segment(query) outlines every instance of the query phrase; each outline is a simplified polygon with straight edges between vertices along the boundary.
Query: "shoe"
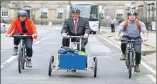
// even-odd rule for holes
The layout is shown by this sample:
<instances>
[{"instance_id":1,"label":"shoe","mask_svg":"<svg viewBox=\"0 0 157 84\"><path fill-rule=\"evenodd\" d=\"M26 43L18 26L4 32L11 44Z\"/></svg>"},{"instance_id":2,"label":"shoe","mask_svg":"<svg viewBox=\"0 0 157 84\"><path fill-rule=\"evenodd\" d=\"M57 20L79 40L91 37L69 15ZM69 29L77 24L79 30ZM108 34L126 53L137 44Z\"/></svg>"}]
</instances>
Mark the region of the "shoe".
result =
<instances>
[{"instance_id":1,"label":"shoe","mask_svg":"<svg viewBox=\"0 0 157 84\"><path fill-rule=\"evenodd\" d=\"M87 49L83 48L80 50L86 52L86 50Z\"/></svg>"},{"instance_id":2,"label":"shoe","mask_svg":"<svg viewBox=\"0 0 157 84\"><path fill-rule=\"evenodd\" d=\"M136 64L135 67L135 72L140 72L139 64Z\"/></svg>"},{"instance_id":3,"label":"shoe","mask_svg":"<svg viewBox=\"0 0 157 84\"><path fill-rule=\"evenodd\" d=\"M31 57L27 57L27 65L25 66L29 67L32 67Z\"/></svg>"},{"instance_id":4,"label":"shoe","mask_svg":"<svg viewBox=\"0 0 157 84\"><path fill-rule=\"evenodd\" d=\"M18 51L18 47L14 47L12 55L15 56L16 56Z\"/></svg>"},{"instance_id":5,"label":"shoe","mask_svg":"<svg viewBox=\"0 0 157 84\"><path fill-rule=\"evenodd\" d=\"M121 60L126 60L126 55L125 57L124 53L120 59Z\"/></svg>"}]
</instances>

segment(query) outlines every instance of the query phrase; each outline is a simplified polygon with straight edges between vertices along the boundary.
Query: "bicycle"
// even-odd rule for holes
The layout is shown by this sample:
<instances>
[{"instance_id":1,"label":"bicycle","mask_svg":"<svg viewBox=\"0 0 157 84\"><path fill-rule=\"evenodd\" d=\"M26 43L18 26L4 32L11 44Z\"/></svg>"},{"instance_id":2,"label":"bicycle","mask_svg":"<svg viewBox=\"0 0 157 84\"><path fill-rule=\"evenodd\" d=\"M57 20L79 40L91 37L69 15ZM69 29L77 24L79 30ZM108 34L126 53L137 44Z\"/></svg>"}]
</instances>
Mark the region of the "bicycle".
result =
<instances>
[{"instance_id":1,"label":"bicycle","mask_svg":"<svg viewBox=\"0 0 157 84\"><path fill-rule=\"evenodd\" d=\"M21 38L19 50L18 48L18 70L20 74L22 72L22 68L23 70L25 68L25 64L26 62L26 67L28 67L27 63L28 63L27 57L26 54L26 48L24 42L24 38L28 37L32 37L32 35L28 35L22 34L19 35L20 34L15 35L10 36L12 37Z\"/></svg>"},{"instance_id":2,"label":"bicycle","mask_svg":"<svg viewBox=\"0 0 157 84\"><path fill-rule=\"evenodd\" d=\"M98 60L97 57L93 57L93 62L94 62L92 67L90 67L88 66L89 62L89 58L87 53L87 55L75 54L77 53L73 54L71 52L75 52L76 50L76 53L78 49L79 50L81 51L81 45L83 36L68 36L65 38L69 38L70 41L69 42L70 47L65 47L64 49L66 49L67 48L68 50L61 53L58 53L57 57L56 58L56 64L55 61L55 56L51 56L50 58L48 70L48 75L51 76L52 71L58 70L60 69L64 69L68 71L69 70L71 71L72 69L72 72L76 72L76 70L84 70L88 71L93 70L94 76L95 79L97 75L97 64ZM73 41L73 38L78 38L79 40L75 41L77 40ZM70 52L69 54L64 53L66 52Z\"/></svg>"},{"instance_id":3,"label":"bicycle","mask_svg":"<svg viewBox=\"0 0 157 84\"><path fill-rule=\"evenodd\" d=\"M135 72L135 61L134 63L135 59L135 55L136 55L134 48L134 43L132 42L139 41L143 41L141 40L136 40L130 39L132 40L120 40L123 41L127 41L126 50L126 63L125 61L128 71L128 77L131 78L132 74L132 69L133 67Z\"/></svg>"}]
</instances>

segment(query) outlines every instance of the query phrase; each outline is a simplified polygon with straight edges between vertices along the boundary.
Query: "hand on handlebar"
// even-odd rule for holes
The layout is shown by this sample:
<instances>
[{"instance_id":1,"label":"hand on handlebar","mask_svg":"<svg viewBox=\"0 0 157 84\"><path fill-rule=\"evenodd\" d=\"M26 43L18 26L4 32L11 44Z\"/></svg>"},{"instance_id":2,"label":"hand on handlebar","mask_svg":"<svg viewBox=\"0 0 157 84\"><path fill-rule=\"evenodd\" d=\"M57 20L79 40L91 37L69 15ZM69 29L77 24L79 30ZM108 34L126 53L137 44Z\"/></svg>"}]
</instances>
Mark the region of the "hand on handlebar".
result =
<instances>
[{"instance_id":1,"label":"hand on handlebar","mask_svg":"<svg viewBox=\"0 0 157 84\"><path fill-rule=\"evenodd\" d=\"M115 40L120 41L121 39L121 37L116 37Z\"/></svg>"},{"instance_id":2,"label":"hand on handlebar","mask_svg":"<svg viewBox=\"0 0 157 84\"><path fill-rule=\"evenodd\" d=\"M65 33L62 33L63 38L64 37L65 37L69 36Z\"/></svg>"},{"instance_id":3,"label":"hand on handlebar","mask_svg":"<svg viewBox=\"0 0 157 84\"><path fill-rule=\"evenodd\" d=\"M84 38L88 38L88 36L90 35L86 34L85 33Z\"/></svg>"},{"instance_id":4,"label":"hand on handlebar","mask_svg":"<svg viewBox=\"0 0 157 84\"><path fill-rule=\"evenodd\" d=\"M11 34L6 34L6 37L11 37Z\"/></svg>"},{"instance_id":5,"label":"hand on handlebar","mask_svg":"<svg viewBox=\"0 0 157 84\"><path fill-rule=\"evenodd\" d=\"M145 43L148 39L149 38L144 38L143 40Z\"/></svg>"},{"instance_id":6,"label":"hand on handlebar","mask_svg":"<svg viewBox=\"0 0 157 84\"><path fill-rule=\"evenodd\" d=\"M33 34L32 37L37 37L38 35L37 34Z\"/></svg>"}]
</instances>

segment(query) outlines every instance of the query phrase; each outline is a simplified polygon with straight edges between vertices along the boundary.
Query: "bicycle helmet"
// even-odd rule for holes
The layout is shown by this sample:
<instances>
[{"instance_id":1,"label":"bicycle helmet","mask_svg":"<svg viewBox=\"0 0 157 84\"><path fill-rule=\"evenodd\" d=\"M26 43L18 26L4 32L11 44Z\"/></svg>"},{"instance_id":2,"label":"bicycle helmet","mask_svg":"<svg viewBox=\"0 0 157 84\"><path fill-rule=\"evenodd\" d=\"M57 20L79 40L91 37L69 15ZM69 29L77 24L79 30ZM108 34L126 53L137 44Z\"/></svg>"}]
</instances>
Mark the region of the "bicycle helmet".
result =
<instances>
[{"instance_id":1,"label":"bicycle helmet","mask_svg":"<svg viewBox=\"0 0 157 84\"><path fill-rule=\"evenodd\" d=\"M80 10L76 8L72 8L72 13L80 13Z\"/></svg>"},{"instance_id":2,"label":"bicycle helmet","mask_svg":"<svg viewBox=\"0 0 157 84\"><path fill-rule=\"evenodd\" d=\"M18 17L22 16L26 16L27 18L28 14L27 11L23 10L19 10L21 11L18 11Z\"/></svg>"},{"instance_id":3,"label":"bicycle helmet","mask_svg":"<svg viewBox=\"0 0 157 84\"><path fill-rule=\"evenodd\" d=\"M139 15L134 11L131 11L127 13L128 17L130 15L137 15L135 16Z\"/></svg>"}]
</instances>

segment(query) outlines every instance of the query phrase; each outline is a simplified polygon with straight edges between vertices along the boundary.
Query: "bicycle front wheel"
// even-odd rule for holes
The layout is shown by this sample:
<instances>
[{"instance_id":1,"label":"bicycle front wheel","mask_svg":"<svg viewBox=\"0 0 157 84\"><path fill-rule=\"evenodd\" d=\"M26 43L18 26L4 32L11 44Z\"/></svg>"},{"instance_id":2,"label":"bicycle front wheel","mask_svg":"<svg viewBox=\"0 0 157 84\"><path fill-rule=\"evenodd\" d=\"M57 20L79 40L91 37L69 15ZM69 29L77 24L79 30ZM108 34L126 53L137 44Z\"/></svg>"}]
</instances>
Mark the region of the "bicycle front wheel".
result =
<instances>
[{"instance_id":1,"label":"bicycle front wheel","mask_svg":"<svg viewBox=\"0 0 157 84\"><path fill-rule=\"evenodd\" d=\"M23 51L22 53L23 49L22 47L18 52L19 52L18 55L18 70L20 74L22 71L22 61Z\"/></svg>"},{"instance_id":2,"label":"bicycle front wheel","mask_svg":"<svg viewBox=\"0 0 157 84\"><path fill-rule=\"evenodd\" d=\"M132 74L133 62L133 53L131 52L129 52L129 57L128 55L129 59L128 62L129 60L129 69L128 67L129 78L131 78Z\"/></svg>"},{"instance_id":3,"label":"bicycle front wheel","mask_svg":"<svg viewBox=\"0 0 157 84\"><path fill-rule=\"evenodd\" d=\"M25 47L21 50L23 50L22 53L23 51L22 58L22 69L25 69L26 59L26 51Z\"/></svg>"}]
</instances>

